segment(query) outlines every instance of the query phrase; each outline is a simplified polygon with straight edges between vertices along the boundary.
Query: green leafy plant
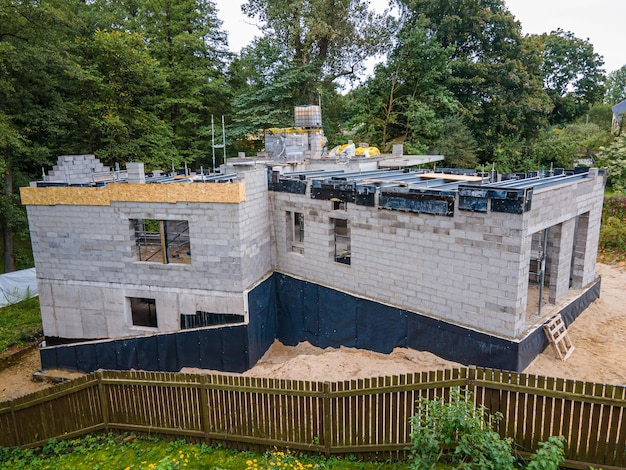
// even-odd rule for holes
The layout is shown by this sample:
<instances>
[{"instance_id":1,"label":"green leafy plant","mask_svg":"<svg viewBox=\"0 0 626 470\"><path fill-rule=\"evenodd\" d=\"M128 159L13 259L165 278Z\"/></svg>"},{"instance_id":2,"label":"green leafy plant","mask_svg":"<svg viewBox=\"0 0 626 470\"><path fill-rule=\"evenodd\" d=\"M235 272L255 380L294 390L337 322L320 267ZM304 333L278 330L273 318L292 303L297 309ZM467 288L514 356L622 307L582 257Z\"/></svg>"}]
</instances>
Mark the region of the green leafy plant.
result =
<instances>
[{"instance_id":1,"label":"green leafy plant","mask_svg":"<svg viewBox=\"0 0 626 470\"><path fill-rule=\"evenodd\" d=\"M602 223L600 232L599 251L599 261L607 263L624 260L626 256L626 197L614 196L605 198L603 210Z\"/></svg>"},{"instance_id":2,"label":"green leafy plant","mask_svg":"<svg viewBox=\"0 0 626 470\"><path fill-rule=\"evenodd\" d=\"M417 402L417 412L409 419L412 427L411 438L412 442L410 464L411 470L427 470L439 468L439 464L446 464L458 469L484 469L503 470L515 468L516 460L512 453L511 439L502 439L493 427L503 418L499 412L494 415L489 414L484 406L474 406L473 397L470 391L456 387L451 390L449 398L442 397L431 400L421 397ZM560 437L550 437L547 441L539 444L539 450L530 457L528 469L535 470L556 470L564 457L564 439Z\"/></svg>"},{"instance_id":3,"label":"green leafy plant","mask_svg":"<svg viewBox=\"0 0 626 470\"><path fill-rule=\"evenodd\" d=\"M456 468L497 469L512 468L515 460L511 452L511 444L509 440L504 440L494 431L492 423L501 420L501 415L489 416L484 407L474 407L471 392L456 387L451 390L450 399L440 398L431 400L421 397L417 402L417 412L410 420L412 428L411 470L435 469L438 462L454 464Z\"/></svg>"},{"instance_id":4,"label":"green leafy plant","mask_svg":"<svg viewBox=\"0 0 626 470\"><path fill-rule=\"evenodd\" d=\"M562 437L550 436L547 441L539 443L539 448L536 453L532 455L526 468L529 470L558 470L560 464L564 459L564 438Z\"/></svg>"}]
</instances>

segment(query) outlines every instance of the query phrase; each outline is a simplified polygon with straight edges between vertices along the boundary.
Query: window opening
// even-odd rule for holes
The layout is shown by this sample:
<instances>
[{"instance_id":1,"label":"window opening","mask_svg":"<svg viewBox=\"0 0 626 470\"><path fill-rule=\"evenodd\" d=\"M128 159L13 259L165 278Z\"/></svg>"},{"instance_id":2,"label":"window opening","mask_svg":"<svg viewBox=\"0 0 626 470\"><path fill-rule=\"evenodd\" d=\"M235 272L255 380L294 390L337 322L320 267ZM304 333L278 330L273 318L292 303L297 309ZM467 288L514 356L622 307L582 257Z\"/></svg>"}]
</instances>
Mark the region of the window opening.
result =
<instances>
[{"instance_id":1,"label":"window opening","mask_svg":"<svg viewBox=\"0 0 626 470\"><path fill-rule=\"evenodd\" d=\"M157 328L157 316L155 299L130 297L129 297L133 326L139 326Z\"/></svg>"},{"instance_id":2,"label":"window opening","mask_svg":"<svg viewBox=\"0 0 626 470\"><path fill-rule=\"evenodd\" d=\"M287 237L288 249L296 253L304 254L304 214L297 212L287 212Z\"/></svg>"},{"instance_id":3,"label":"window opening","mask_svg":"<svg viewBox=\"0 0 626 470\"><path fill-rule=\"evenodd\" d=\"M188 222L183 220L166 220L144 219L135 219L133 222L134 226L138 260L148 262L160 262L164 264L174 263L181 264L191 264L191 254Z\"/></svg>"},{"instance_id":4,"label":"window opening","mask_svg":"<svg viewBox=\"0 0 626 470\"><path fill-rule=\"evenodd\" d=\"M331 198L332 204L333 211L334 210L341 210L346 211L347 209L347 203L344 201L334 198L332 200Z\"/></svg>"},{"instance_id":5,"label":"window opening","mask_svg":"<svg viewBox=\"0 0 626 470\"><path fill-rule=\"evenodd\" d=\"M351 264L351 245L349 225L347 220L343 219L332 219L334 222L334 235L335 253L334 257L336 262L349 265Z\"/></svg>"},{"instance_id":6,"label":"window opening","mask_svg":"<svg viewBox=\"0 0 626 470\"><path fill-rule=\"evenodd\" d=\"M235 314L217 313L202 311L196 311L195 314L180 314L181 329L186 329L228 324L241 323L245 321L244 315Z\"/></svg>"}]
</instances>

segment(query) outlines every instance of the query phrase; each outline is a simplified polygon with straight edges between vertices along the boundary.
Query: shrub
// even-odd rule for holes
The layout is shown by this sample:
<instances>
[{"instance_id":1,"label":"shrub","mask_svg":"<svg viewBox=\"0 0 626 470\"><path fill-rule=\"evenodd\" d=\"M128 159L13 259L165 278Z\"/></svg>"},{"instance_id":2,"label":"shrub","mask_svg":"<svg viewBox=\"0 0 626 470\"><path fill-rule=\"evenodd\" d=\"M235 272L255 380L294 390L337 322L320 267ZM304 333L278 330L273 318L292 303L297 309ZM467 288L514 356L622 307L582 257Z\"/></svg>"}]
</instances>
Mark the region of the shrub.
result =
<instances>
[{"instance_id":1,"label":"shrub","mask_svg":"<svg viewBox=\"0 0 626 470\"><path fill-rule=\"evenodd\" d=\"M494 429L494 424L502 419L502 414L490 415L484 406L474 407L472 393L457 387L452 389L449 400L442 398L431 400L420 398L417 402L417 412L410 420L412 428L411 437L412 442L410 463L412 470L428 470L437 468L438 464L445 463L459 469L487 469L500 470L513 469L516 462L509 439L502 439ZM564 438L551 437L546 443L540 443L538 452L531 457L527 468L534 470L556 470L563 459Z\"/></svg>"},{"instance_id":2,"label":"shrub","mask_svg":"<svg viewBox=\"0 0 626 470\"><path fill-rule=\"evenodd\" d=\"M445 462L458 465L457 468L506 469L512 467L515 460L512 455L510 441L504 440L494 431L490 421L501 419L498 415L490 418L483 407L475 408L469 391L461 390L457 387L451 390L450 402L442 398L431 400L420 398L417 403L417 412L411 419L412 432L411 469L416 470L434 469L437 462Z\"/></svg>"}]
</instances>

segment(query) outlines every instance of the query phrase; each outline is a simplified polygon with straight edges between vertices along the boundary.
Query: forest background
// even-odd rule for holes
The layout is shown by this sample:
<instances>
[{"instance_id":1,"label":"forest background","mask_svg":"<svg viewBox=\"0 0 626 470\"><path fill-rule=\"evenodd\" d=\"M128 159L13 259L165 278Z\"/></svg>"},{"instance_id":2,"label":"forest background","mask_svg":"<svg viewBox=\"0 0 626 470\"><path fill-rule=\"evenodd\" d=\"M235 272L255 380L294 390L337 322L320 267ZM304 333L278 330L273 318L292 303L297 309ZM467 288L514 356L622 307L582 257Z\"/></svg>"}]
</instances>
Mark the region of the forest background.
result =
<instances>
[{"instance_id":1,"label":"forest background","mask_svg":"<svg viewBox=\"0 0 626 470\"><path fill-rule=\"evenodd\" d=\"M626 139L619 126L613 126L611 106L626 99L626 65L608 73L592 44L563 29L540 35L522 35L520 24L501 0L393 0L398 15L374 12L364 0L248 0L243 6L244 13L261 26L261 34L238 53L231 52L215 4L209 0L0 0L0 225L5 272L31 265L26 215L19 201L18 188L37 178L63 154L94 154L108 166L142 160L148 170L187 166L211 168L212 117L217 117L216 141L221 142L221 115L225 118L227 156L257 153L263 146L263 129L293 126L294 105L321 104L324 130L331 147L353 139L388 151L395 142L404 144L406 154L444 153L446 167L497 169L503 172L572 167L581 161L609 168L609 188L619 194L626 186ZM365 61L386 51L385 59L366 78Z\"/></svg>"}]
</instances>

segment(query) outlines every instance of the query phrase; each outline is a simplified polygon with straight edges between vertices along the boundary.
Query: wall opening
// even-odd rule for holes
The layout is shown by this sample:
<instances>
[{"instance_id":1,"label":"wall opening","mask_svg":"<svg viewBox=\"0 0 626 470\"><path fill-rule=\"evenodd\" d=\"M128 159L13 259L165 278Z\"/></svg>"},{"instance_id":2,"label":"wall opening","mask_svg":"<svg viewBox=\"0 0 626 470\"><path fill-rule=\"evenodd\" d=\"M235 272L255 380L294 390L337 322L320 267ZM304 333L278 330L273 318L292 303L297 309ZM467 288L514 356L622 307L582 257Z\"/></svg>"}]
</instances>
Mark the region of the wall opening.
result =
<instances>
[{"instance_id":1,"label":"wall opening","mask_svg":"<svg viewBox=\"0 0 626 470\"><path fill-rule=\"evenodd\" d=\"M196 311L196 314L180 314L180 328L184 330L185 329L205 327L217 325L222 325L239 323L243 323L245 319L244 315L234 314L217 313L202 311Z\"/></svg>"},{"instance_id":2,"label":"wall opening","mask_svg":"<svg viewBox=\"0 0 626 470\"><path fill-rule=\"evenodd\" d=\"M333 198L332 200L331 198L332 204L332 209L335 210L347 211L347 202L339 199Z\"/></svg>"},{"instance_id":3,"label":"wall opening","mask_svg":"<svg viewBox=\"0 0 626 470\"><path fill-rule=\"evenodd\" d=\"M549 277L546 272L548 230L547 228L532 234L531 242L531 250L529 264L528 295L527 296L527 315L536 314L541 316L543 307L545 306L548 300L548 292L545 288L549 283Z\"/></svg>"},{"instance_id":4,"label":"wall opening","mask_svg":"<svg viewBox=\"0 0 626 470\"><path fill-rule=\"evenodd\" d=\"M155 299L145 298L129 297L133 326L140 326L156 328L158 327L157 319L156 304Z\"/></svg>"},{"instance_id":5,"label":"wall opening","mask_svg":"<svg viewBox=\"0 0 626 470\"><path fill-rule=\"evenodd\" d=\"M147 262L160 262L164 264L176 263L177 264L191 264L191 253L188 221L177 220L135 219L131 221L134 228L135 244L138 261Z\"/></svg>"},{"instance_id":6,"label":"wall opening","mask_svg":"<svg viewBox=\"0 0 626 470\"><path fill-rule=\"evenodd\" d=\"M294 212L288 211L286 214L286 223L287 245L288 251L304 254L304 239L305 233L304 214L299 212Z\"/></svg>"},{"instance_id":7,"label":"wall opening","mask_svg":"<svg viewBox=\"0 0 626 470\"><path fill-rule=\"evenodd\" d=\"M336 262L349 265L351 264L351 245L350 228L347 219L330 219L333 221L334 241L334 258Z\"/></svg>"}]
</instances>

